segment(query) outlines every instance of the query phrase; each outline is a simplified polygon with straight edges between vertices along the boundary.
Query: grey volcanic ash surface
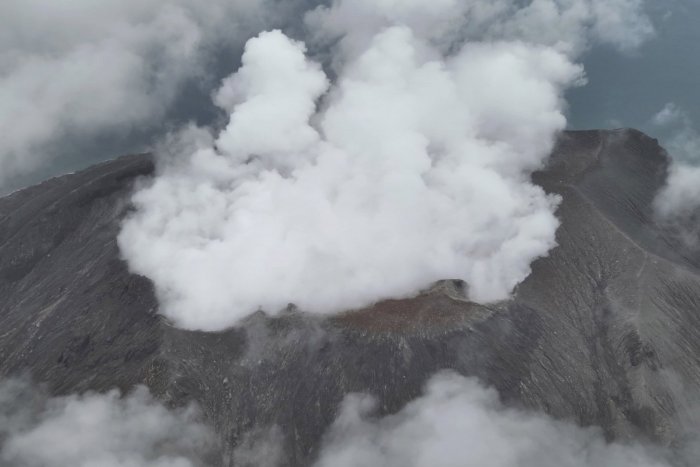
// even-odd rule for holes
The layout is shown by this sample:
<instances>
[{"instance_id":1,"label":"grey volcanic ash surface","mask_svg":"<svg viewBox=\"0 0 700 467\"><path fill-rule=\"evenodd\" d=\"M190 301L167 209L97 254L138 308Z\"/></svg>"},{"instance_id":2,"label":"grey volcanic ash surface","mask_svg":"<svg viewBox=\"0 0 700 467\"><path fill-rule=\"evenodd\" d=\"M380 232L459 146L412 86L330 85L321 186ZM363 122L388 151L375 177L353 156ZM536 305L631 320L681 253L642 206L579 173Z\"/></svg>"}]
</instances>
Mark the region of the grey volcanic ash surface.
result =
<instances>
[{"instance_id":1,"label":"grey volcanic ash surface","mask_svg":"<svg viewBox=\"0 0 700 467\"><path fill-rule=\"evenodd\" d=\"M535 184L563 198L558 210L557 248L533 263L532 273L515 291L512 299L487 306L473 304L459 295L459 286L446 281L412 299L382 301L368 308L331 316L309 315L292 307L275 317L255 313L230 330L212 333L176 329L157 313L158 304L149 280L130 274L119 253L116 240L135 182L154 171L148 155L128 156L22 190L0 200L0 370L4 378L28 372L54 394L146 387L168 406L183 406L195 401L222 442L221 464L237 458L240 466L259 441L279 465L306 465L367 442L362 431L377 429L377 439L407 432L424 419L423 404L450 399L456 388L468 388L473 383L434 379L425 397L401 410L422 393L425 383L440 369L479 379L497 391L506 406L535 411L583 426L599 426L606 440L644 440L682 452L696 422L691 409L700 390L700 253L673 234L654 225L652 204L668 173L668 157L655 141L634 130L564 132L546 170L534 174ZM373 395L378 416L400 412L399 419L378 424L347 415L368 411L345 397L354 392ZM513 419L497 407L488 412L496 421ZM337 445L337 433L347 433L349 443ZM387 461L370 449L368 461ZM539 426L514 422L508 430ZM476 400L491 400L478 389Z\"/></svg>"}]
</instances>

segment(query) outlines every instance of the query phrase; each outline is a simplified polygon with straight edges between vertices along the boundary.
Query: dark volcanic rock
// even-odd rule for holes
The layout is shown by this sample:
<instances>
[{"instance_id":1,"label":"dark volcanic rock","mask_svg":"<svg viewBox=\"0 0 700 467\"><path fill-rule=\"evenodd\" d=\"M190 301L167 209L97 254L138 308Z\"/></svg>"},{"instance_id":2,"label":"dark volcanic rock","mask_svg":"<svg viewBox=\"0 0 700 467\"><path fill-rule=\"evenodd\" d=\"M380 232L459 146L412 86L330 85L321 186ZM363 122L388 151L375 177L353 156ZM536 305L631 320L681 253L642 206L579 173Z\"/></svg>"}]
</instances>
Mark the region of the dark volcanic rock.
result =
<instances>
[{"instance_id":1,"label":"dark volcanic rock","mask_svg":"<svg viewBox=\"0 0 700 467\"><path fill-rule=\"evenodd\" d=\"M414 299L385 301L367 309L329 318L312 317L292 310L273 320L257 313L237 328L219 334L176 330L156 314L157 304L149 280L129 274L119 255L115 240L134 180L153 171L149 156L128 156L0 198L0 370L5 376L27 371L58 393L146 384L168 404L197 400L226 443L225 460L246 434L277 426L283 434L285 453L291 465L308 465L318 450L320 437L335 416L340 401L350 391L376 394L382 412L394 412L420 393L424 383L435 371L446 368L477 377L498 389L506 403L539 410L584 425L600 425L611 438L645 437L666 445L676 442L684 430L683 412L700 386L700 255L652 222L651 201L666 177L667 157L655 141L633 130L571 132L563 135L547 170L535 175L536 183L562 196L557 249L533 264L533 272L508 302L484 308L461 299L446 282Z\"/></svg>"},{"instance_id":2,"label":"dark volcanic rock","mask_svg":"<svg viewBox=\"0 0 700 467\"><path fill-rule=\"evenodd\" d=\"M89 389L103 390L113 387L128 388L145 379L150 367L150 362L161 346L160 319L156 313L157 305L149 280L129 274L126 265L120 259L115 237L120 220L128 208L128 191L134 178L153 172L153 162L146 156L129 156L96 166L79 173L57 178L0 199L0 293L3 299L0 305L0 370L4 376L30 370L38 380L48 382L54 392L63 393Z\"/></svg>"}]
</instances>

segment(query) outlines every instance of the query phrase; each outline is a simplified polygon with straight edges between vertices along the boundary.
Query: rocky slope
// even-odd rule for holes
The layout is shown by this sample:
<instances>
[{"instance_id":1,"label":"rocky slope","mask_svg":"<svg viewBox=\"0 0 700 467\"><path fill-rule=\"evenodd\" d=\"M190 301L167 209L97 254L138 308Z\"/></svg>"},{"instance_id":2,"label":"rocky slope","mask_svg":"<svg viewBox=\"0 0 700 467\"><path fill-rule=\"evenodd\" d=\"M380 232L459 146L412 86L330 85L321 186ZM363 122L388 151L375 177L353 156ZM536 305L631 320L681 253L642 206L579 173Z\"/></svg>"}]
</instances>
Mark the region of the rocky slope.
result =
<instances>
[{"instance_id":1,"label":"rocky slope","mask_svg":"<svg viewBox=\"0 0 700 467\"><path fill-rule=\"evenodd\" d=\"M128 389L142 382L170 405L198 401L224 441L223 463L227 463L233 449L248 434L279 426L289 465L307 465L317 453L321 436L335 416L339 403L348 392L367 392L378 396L382 413L395 412L420 393L423 383L436 371L445 368L476 377L495 387L508 404L538 410L584 425L600 425L610 439L644 437L669 446L682 441L695 395L700 394L700 255L654 223L650 203L666 177L667 157L655 141L634 130L570 132L563 135L547 169L535 175L536 183L562 196L557 248L533 265L533 272L510 301L486 308L461 299L453 283L445 282L414 299L389 301L332 318L311 317L292 309L276 319L254 314L241 326L219 334L176 330L157 314L157 303L149 280L129 274L115 242L120 220L129 210L129 194L136 180L153 172L153 163L147 155L127 156L14 193L0 201L0 375L9 376L28 371L58 394L87 390Z\"/></svg>"}]
</instances>

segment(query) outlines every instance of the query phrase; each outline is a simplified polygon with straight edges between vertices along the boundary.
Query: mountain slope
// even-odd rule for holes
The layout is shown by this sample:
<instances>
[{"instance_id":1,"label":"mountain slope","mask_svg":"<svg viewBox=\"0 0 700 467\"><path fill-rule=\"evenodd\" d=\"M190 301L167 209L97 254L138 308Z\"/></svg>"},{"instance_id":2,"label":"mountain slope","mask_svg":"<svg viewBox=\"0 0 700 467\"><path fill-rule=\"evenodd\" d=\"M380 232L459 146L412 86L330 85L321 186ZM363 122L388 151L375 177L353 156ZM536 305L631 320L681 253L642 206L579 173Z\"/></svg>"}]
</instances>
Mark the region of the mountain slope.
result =
<instances>
[{"instance_id":1,"label":"mountain slope","mask_svg":"<svg viewBox=\"0 0 700 467\"><path fill-rule=\"evenodd\" d=\"M557 249L533 264L533 272L508 302L486 307L463 301L449 280L413 299L388 301L331 318L309 316L292 309L274 320L257 313L238 327L222 333L191 332L173 328L157 314L157 304L150 281L130 274L120 258L115 239L134 183L154 170L148 155L124 157L14 193L0 200L0 311L0 375L9 376L27 370L57 393L147 384L156 395L172 404L198 401L231 451L247 433L278 426L283 434L284 452L291 465L304 465L317 454L320 438L337 413L338 404L349 391L376 394L382 414L394 412L421 393L422 384L435 372L445 368L477 377L497 389L507 404L545 411L555 417L602 427L609 438L646 437L664 444L676 443L684 432L685 414L700 386L700 255L654 224L650 203L667 175L667 156L655 141L634 130L567 132L561 138L547 169L534 175L535 181L548 191L562 195Z\"/></svg>"}]
</instances>

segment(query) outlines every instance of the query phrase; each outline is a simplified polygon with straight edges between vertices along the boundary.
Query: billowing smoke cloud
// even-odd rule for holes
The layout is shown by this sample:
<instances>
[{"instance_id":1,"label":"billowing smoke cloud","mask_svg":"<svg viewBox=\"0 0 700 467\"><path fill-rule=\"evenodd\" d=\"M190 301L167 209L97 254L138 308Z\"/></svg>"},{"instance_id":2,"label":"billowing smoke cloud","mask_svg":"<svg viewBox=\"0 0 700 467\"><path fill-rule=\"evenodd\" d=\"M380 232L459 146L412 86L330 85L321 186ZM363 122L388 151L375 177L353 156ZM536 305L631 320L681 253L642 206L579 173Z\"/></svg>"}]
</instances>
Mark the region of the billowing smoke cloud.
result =
<instances>
[{"instance_id":1,"label":"billowing smoke cloud","mask_svg":"<svg viewBox=\"0 0 700 467\"><path fill-rule=\"evenodd\" d=\"M274 23L278 9L265 0L216 0L203 3L192 0L118 0L57 2L50 0L3 0L0 4L0 134L0 185L17 175L35 169L60 153L75 151L92 139L132 135L147 131L161 132L165 116L188 82L210 88L216 86L216 82L206 85L207 79L216 75L212 58L221 50L230 49L229 54L266 24Z\"/></svg>"},{"instance_id":2,"label":"billowing smoke cloud","mask_svg":"<svg viewBox=\"0 0 700 467\"><path fill-rule=\"evenodd\" d=\"M0 464L9 467L167 467L193 467L210 465L211 456L216 454L215 436L200 420L199 412L193 407L169 410L153 399L145 388L141 387L122 398L116 390L105 394L91 394L49 398L40 390L23 380L9 380L0 384Z\"/></svg>"},{"instance_id":3,"label":"billowing smoke cloud","mask_svg":"<svg viewBox=\"0 0 700 467\"><path fill-rule=\"evenodd\" d=\"M608 5L620 31L614 34L603 27L597 14L603 7L596 1L536 1L515 9L509 2L414 1L338 2L311 12L306 19L314 43L334 42L331 64L336 77L331 84L319 65L305 56L305 46L273 30L248 41L240 70L225 81L214 101L230 113L230 123L217 137L200 137L189 145L198 149L161 160L159 177L133 198L137 211L125 224L118 242L132 269L153 279L164 313L182 327L209 330L225 328L258 309L274 314L292 303L309 312L328 313L364 306L382 298L408 296L442 278L464 279L472 301L491 302L507 298L514 287L530 273L529 264L554 246L556 201L530 182L530 173L543 165L558 132L565 127L563 91L583 81L582 69L571 61L591 37L627 48L646 37L648 29L635 1L619 1ZM576 33L554 39L532 24L535 19L573 21Z\"/></svg>"},{"instance_id":4,"label":"billowing smoke cloud","mask_svg":"<svg viewBox=\"0 0 700 467\"><path fill-rule=\"evenodd\" d=\"M695 128L692 121L686 112L675 104L669 102L659 113L654 116L653 121L660 131L667 134L664 142L672 159L667 182L665 188L660 192L655 201L656 212L660 221L674 227L682 236L686 243L692 246L700 246L700 135Z\"/></svg>"},{"instance_id":5,"label":"billowing smoke cloud","mask_svg":"<svg viewBox=\"0 0 700 467\"><path fill-rule=\"evenodd\" d=\"M450 373L437 374L428 384L424 395L410 403L397 414L380 418L373 416L375 401L369 396L348 396L344 402L341 413L326 436L326 440L316 467L367 467L380 465L390 467L473 466L509 467L660 467L669 465L654 452L637 445L608 444L598 429L583 429L568 423L556 421L545 416L506 408L501 404L495 391L485 388L476 381Z\"/></svg>"}]
</instances>

